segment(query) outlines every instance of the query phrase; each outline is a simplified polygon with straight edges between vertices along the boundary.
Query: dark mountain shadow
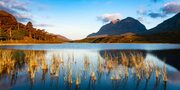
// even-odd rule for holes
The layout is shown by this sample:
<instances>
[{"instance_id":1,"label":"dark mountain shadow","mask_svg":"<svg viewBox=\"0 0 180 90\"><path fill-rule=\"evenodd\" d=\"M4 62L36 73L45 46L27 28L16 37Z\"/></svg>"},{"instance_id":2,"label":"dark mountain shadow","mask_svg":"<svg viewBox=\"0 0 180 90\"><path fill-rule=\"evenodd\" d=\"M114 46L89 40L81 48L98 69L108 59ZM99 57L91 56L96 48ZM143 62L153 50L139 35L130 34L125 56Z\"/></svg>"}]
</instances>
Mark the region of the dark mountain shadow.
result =
<instances>
[{"instance_id":1,"label":"dark mountain shadow","mask_svg":"<svg viewBox=\"0 0 180 90\"><path fill-rule=\"evenodd\" d=\"M144 58L146 57L147 53L149 53L155 56L162 61L164 61L168 64L174 67L179 70L180 70L180 49L174 49L172 50L155 50L151 51L141 50L103 50L99 51L100 56L106 60L110 60L112 58L113 60L116 59L120 60L121 58L121 53L127 54L126 55L127 57L132 54L136 54L136 55L138 54L142 56Z\"/></svg>"},{"instance_id":2,"label":"dark mountain shadow","mask_svg":"<svg viewBox=\"0 0 180 90\"><path fill-rule=\"evenodd\" d=\"M102 50L100 51L99 52L100 56L105 59L111 59L109 58L116 59L120 59L121 57L121 53L127 54L125 55L128 56L132 54L140 54L144 57L146 57L146 55L147 51L143 50Z\"/></svg>"},{"instance_id":3,"label":"dark mountain shadow","mask_svg":"<svg viewBox=\"0 0 180 90\"><path fill-rule=\"evenodd\" d=\"M177 50L159 50L151 51L150 53L158 57L159 59L164 61L170 65L171 65L178 69L179 71L180 69L180 49L175 49Z\"/></svg>"}]
</instances>

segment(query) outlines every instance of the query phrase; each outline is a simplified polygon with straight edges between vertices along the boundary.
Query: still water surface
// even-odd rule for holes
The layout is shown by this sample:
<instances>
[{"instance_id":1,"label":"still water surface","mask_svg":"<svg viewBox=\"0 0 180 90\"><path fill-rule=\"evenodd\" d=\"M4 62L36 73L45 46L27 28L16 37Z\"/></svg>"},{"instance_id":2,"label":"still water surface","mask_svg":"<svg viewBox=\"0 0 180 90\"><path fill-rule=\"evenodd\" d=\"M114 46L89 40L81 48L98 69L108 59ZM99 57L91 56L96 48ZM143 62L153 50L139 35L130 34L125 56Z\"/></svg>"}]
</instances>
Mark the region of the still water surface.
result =
<instances>
[{"instance_id":1,"label":"still water surface","mask_svg":"<svg viewBox=\"0 0 180 90\"><path fill-rule=\"evenodd\" d=\"M74 43L72 44L52 44L40 45L42 44L34 45L20 45L0 46L0 90L51 90L68 89L72 90L76 89L85 90L130 90L180 90L180 51L180 45L176 44L78 44ZM130 63L134 57L134 62L138 65L142 64L141 67L136 69L135 65ZM167 81L165 84L163 77L164 70L166 70ZM157 69L159 71L158 75L158 79L156 79L156 73ZM147 68L148 73L146 73L145 68ZM123 60L129 61L127 62Z\"/></svg>"}]
</instances>

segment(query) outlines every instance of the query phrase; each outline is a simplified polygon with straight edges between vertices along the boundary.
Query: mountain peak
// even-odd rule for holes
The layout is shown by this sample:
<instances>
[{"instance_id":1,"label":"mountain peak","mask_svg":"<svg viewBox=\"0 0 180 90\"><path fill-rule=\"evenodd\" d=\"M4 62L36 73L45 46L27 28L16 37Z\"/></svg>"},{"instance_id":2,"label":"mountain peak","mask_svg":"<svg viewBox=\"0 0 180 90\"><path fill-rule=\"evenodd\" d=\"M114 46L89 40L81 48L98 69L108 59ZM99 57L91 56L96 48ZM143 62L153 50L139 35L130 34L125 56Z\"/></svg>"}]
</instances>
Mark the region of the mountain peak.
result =
<instances>
[{"instance_id":1,"label":"mountain peak","mask_svg":"<svg viewBox=\"0 0 180 90\"><path fill-rule=\"evenodd\" d=\"M127 17L127 18L124 19L127 20L137 20L131 17Z\"/></svg>"},{"instance_id":2,"label":"mountain peak","mask_svg":"<svg viewBox=\"0 0 180 90\"><path fill-rule=\"evenodd\" d=\"M13 16L7 12L3 10L0 10L0 16Z\"/></svg>"},{"instance_id":3,"label":"mountain peak","mask_svg":"<svg viewBox=\"0 0 180 90\"><path fill-rule=\"evenodd\" d=\"M9 13L3 10L0 10L0 17L5 18L3 20L7 19L8 18L9 18L11 22L17 22L15 17ZM1 19L1 21L2 21L2 20Z\"/></svg>"},{"instance_id":4,"label":"mountain peak","mask_svg":"<svg viewBox=\"0 0 180 90\"><path fill-rule=\"evenodd\" d=\"M131 17L128 17L124 19L123 18L122 22L136 22L139 21Z\"/></svg>"},{"instance_id":5,"label":"mountain peak","mask_svg":"<svg viewBox=\"0 0 180 90\"><path fill-rule=\"evenodd\" d=\"M135 33L135 34L142 31L146 31L147 30L145 26L137 20L131 17L127 17L127 18L120 20L116 20L115 22L111 21L112 22L101 27L99 31L96 33L95 33L88 35L88 37L92 36L103 35L119 35L127 33Z\"/></svg>"},{"instance_id":6,"label":"mountain peak","mask_svg":"<svg viewBox=\"0 0 180 90\"><path fill-rule=\"evenodd\" d=\"M116 20L112 20L111 23L114 24L115 24L121 20L117 19Z\"/></svg>"},{"instance_id":7,"label":"mountain peak","mask_svg":"<svg viewBox=\"0 0 180 90\"><path fill-rule=\"evenodd\" d=\"M26 27L31 28L33 28L32 22L29 21L26 25Z\"/></svg>"},{"instance_id":8,"label":"mountain peak","mask_svg":"<svg viewBox=\"0 0 180 90\"><path fill-rule=\"evenodd\" d=\"M3 29L7 29L11 27L16 25L17 23L17 21L15 17L7 12L2 10L0 10L0 27Z\"/></svg>"}]
</instances>

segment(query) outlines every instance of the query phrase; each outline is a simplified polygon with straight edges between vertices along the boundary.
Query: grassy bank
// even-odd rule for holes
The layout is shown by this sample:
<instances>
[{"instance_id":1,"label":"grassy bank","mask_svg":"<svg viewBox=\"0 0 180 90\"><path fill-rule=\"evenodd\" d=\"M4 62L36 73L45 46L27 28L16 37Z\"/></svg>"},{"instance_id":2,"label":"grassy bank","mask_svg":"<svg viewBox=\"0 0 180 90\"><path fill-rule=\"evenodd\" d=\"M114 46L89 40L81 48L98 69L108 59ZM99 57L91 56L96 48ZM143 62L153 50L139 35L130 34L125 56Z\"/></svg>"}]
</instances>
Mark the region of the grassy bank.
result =
<instances>
[{"instance_id":1,"label":"grassy bank","mask_svg":"<svg viewBox=\"0 0 180 90\"><path fill-rule=\"evenodd\" d=\"M174 32L176 31L172 32L166 32L158 34L146 35L118 35L114 36L112 35L104 37L100 37L88 38L84 38L86 39L72 41L72 42L81 43L178 43L179 45L180 41L180 32L178 31Z\"/></svg>"},{"instance_id":2,"label":"grassy bank","mask_svg":"<svg viewBox=\"0 0 180 90\"><path fill-rule=\"evenodd\" d=\"M40 41L36 40L32 41L34 40L29 41L21 40L13 40L9 41L0 41L0 45L26 45L39 44L59 44L66 43L66 41L62 42L64 41Z\"/></svg>"}]
</instances>

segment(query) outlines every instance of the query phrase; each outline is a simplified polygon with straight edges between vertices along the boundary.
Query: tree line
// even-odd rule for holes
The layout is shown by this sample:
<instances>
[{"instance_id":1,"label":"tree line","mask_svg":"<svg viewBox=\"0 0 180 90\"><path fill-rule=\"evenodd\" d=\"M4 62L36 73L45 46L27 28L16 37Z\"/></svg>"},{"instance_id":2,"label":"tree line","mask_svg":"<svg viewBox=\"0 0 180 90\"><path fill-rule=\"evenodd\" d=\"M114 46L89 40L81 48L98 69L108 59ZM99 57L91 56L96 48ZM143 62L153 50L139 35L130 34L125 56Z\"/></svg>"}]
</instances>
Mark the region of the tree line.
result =
<instances>
[{"instance_id":1,"label":"tree line","mask_svg":"<svg viewBox=\"0 0 180 90\"><path fill-rule=\"evenodd\" d=\"M13 26L9 28L6 29L1 27L0 25L0 40L2 41L6 41L21 40L34 40L39 41L37 40L42 41L60 41L60 37L59 39L58 35L55 35L47 32L43 29L39 29L33 28L33 26L31 22L29 22L25 25L19 24L14 27Z\"/></svg>"}]
</instances>

